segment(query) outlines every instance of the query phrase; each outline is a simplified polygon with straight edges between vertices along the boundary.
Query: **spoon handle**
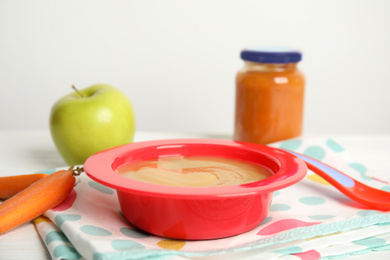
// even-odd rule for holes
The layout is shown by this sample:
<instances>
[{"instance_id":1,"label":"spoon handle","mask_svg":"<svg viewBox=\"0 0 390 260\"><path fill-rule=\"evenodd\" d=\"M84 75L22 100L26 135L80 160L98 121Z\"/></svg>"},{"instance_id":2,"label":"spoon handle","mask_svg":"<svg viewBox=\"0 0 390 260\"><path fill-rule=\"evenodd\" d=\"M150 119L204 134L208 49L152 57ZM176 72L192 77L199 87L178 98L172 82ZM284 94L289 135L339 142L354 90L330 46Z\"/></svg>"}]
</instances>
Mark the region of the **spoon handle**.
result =
<instances>
[{"instance_id":1,"label":"spoon handle","mask_svg":"<svg viewBox=\"0 0 390 260\"><path fill-rule=\"evenodd\" d=\"M287 150L286 151L300 158L306 162L308 166L308 168L316 173L334 185L340 185L346 188L352 188L356 185L356 181L343 173L328 165L311 157L301 154Z\"/></svg>"},{"instance_id":2,"label":"spoon handle","mask_svg":"<svg viewBox=\"0 0 390 260\"><path fill-rule=\"evenodd\" d=\"M305 161L309 169L316 173L344 194L353 200L360 203L373 208L384 210L390 210L390 193L382 190L379 190L364 184L352 178L330 166L322 162L308 156L288 150L282 149L287 152L288 152Z\"/></svg>"}]
</instances>

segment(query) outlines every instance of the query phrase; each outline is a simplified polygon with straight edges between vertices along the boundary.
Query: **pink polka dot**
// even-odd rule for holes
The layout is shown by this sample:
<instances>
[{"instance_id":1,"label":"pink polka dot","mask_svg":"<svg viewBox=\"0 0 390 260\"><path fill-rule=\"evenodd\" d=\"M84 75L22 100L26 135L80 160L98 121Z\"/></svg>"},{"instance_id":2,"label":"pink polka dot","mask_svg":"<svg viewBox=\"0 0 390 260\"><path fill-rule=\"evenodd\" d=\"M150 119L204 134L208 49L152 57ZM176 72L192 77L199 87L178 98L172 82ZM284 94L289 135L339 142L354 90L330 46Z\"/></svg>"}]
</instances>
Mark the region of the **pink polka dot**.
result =
<instances>
[{"instance_id":1,"label":"pink polka dot","mask_svg":"<svg viewBox=\"0 0 390 260\"><path fill-rule=\"evenodd\" d=\"M52 211L56 212L59 211L64 211L70 208L73 204L77 197L77 194L75 190L72 190L67 199L57 206L52 209Z\"/></svg>"},{"instance_id":2,"label":"pink polka dot","mask_svg":"<svg viewBox=\"0 0 390 260\"><path fill-rule=\"evenodd\" d=\"M284 219L286 220L281 220L267 226L260 230L257 234L258 235L266 236L267 235L271 235L287 230L293 229L293 228L310 226L322 223L320 222L306 222L294 219Z\"/></svg>"},{"instance_id":3,"label":"pink polka dot","mask_svg":"<svg viewBox=\"0 0 390 260\"><path fill-rule=\"evenodd\" d=\"M302 259L303 260L314 260L322 258L321 257L321 256L318 252L314 250L310 250L310 251L294 254L292 254Z\"/></svg>"}]
</instances>

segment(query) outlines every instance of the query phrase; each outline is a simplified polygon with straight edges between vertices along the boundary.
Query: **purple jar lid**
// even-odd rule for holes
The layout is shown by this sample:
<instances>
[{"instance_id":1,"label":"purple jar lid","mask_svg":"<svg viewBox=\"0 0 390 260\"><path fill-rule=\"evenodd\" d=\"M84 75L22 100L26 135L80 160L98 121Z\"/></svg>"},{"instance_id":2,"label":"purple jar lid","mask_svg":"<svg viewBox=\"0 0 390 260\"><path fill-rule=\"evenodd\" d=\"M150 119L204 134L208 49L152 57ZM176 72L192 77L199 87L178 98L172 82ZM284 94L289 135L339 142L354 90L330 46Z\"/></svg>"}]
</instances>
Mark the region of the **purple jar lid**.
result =
<instances>
[{"instance_id":1,"label":"purple jar lid","mask_svg":"<svg viewBox=\"0 0 390 260\"><path fill-rule=\"evenodd\" d=\"M285 47L251 47L245 49L241 51L241 59L248 61L263 63L294 63L298 62L302 59L302 55L300 51L291 48Z\"/></svg>"}]
</instances>

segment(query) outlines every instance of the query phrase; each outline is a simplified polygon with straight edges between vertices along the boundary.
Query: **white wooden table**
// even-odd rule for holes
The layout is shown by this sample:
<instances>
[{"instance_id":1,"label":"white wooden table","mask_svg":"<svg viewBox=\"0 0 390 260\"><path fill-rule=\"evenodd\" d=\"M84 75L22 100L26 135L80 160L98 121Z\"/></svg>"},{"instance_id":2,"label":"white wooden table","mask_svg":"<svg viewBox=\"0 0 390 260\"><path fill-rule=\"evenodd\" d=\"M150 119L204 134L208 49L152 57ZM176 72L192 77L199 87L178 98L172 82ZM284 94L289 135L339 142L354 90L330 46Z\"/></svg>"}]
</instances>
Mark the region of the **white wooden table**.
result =
<instances>
[{"instance_id":1,"label":"white wooden table","mask_svg":"<svg viewBox=\"0 0 390 260\"><path fill-rule=\"evenodd\" d=\"M0 131L0 176L5 176L34 173L40 170L44 170L66 165L56 150L48 131ZM385 176L390 176L390 135L376 135L356 136L334 135L329 136L338 142L351 153L352 157L357 161L362 162L370 169L377 171L378 175ZM27 223L11 231L0 236L0 259L9 260L17 259L42 260L51 259L40 237L32 223ZM135 141L139 141L156 139L179 138L217 138L230 139L229 135L186 134L178 133L137 132ZM390 259L390 251L371 253L368 255L350 257L347 259L365 259L369 258L382 259ZM226 256L221 257L211 257L206 259L230 259ZM247 259L255 259L247 255ZM177 259L184 259L179 257Z\"/></svg>"}]
</instances>

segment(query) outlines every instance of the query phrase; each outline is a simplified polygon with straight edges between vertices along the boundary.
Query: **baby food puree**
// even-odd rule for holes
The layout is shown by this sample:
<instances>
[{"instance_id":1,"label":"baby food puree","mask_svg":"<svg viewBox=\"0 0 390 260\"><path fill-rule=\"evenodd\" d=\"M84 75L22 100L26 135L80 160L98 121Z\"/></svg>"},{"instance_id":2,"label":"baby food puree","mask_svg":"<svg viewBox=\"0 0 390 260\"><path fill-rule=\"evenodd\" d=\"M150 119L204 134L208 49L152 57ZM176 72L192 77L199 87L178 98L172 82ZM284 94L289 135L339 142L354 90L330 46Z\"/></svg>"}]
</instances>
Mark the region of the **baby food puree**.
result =
<instances>
[{"instance_id":1,"label":"baby food puree","mask_svg":"<svg viewBox=\"0 0 390 260\"><path fill-rule=\"evenodd\" d=\"M128 178L143 182L172 186L197 187L208 187L219 186L238 185L261 180L268 177L272 174L270 170L262 166L238 160L227 159L220 157L204 157L190 156L186 157L178 156L173 157L164 157L153 160L143 161L123 165L118 168L117 172Z\"/></svg>"},{"instance_id":2,"label":"baby food puree","mask_svg":"<svg viewBox=\"0 0 390 260\"><path fill-rule=\"evenodd\" d=\"M245 66L236 74L236 100L234 140L262 144L266 144L295 137L300 136L302 132L303 122L303 109L304 99L305 77L298 67L298 63L302 56L300 52L289 48L256 48L254 47L246 49L241 52L241 57L245 62Z\"/></svg>"}]
</instances>

